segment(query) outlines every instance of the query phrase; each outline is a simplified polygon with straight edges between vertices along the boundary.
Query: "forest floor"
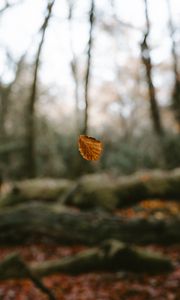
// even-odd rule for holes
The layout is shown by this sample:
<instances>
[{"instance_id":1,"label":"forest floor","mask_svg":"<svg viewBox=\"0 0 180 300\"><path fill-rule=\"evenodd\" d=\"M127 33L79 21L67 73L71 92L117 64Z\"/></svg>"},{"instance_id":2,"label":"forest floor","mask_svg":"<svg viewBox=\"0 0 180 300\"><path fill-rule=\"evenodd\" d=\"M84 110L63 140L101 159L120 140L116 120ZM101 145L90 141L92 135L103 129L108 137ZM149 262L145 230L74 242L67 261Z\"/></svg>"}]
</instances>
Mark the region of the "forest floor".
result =
<instances>
[{"instance_id":1,"label":"forest floor","mask_svg":"<svg viewBox=\"0 0 180 300\"><path fill-rule=\"evenodd\" d=\"M180 245L166 245L162 246L153 244L145 247L147 249L159 251L165 254L171 258L175 267L173 272L166 274L157 275L137 274L121 271L115 273L103 272L84 274L79 276L57 275L47 276L42 281L51 289L58 300L146 300L150 299L161 300L180 300ZM22 257L27 263L44 261L63 257L77 253L87 247L79 245L72 246L48 245L50 244L38 243L40 244L34 244L22 246L4 247L0 247L0 260L4 258L7 254L18 251ZM0 281L0 300L45 300L48 298L40 291L28 280L8 280L4 281ZM173 202L164 202L159 200L153 201L148 200L133 208L117 211L116 214L124 215L128 218L138 215L146 217L150 215L154 215L158 218L163 218L169 215L175 215L180 212L180 205Z\"/></svg>"}]
</instances>

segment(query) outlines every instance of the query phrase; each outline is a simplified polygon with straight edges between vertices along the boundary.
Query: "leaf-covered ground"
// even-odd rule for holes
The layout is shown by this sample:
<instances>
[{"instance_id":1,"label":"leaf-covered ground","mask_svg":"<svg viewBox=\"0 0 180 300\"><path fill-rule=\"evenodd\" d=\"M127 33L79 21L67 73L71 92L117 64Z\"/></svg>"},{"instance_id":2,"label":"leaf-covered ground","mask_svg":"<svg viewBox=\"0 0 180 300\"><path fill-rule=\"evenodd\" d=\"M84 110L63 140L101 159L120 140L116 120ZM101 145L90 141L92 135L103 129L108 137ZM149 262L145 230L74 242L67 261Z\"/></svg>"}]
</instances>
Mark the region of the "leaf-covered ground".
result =
<instances>
[{"instance_id":1,"label":"leaf-covered ground","mask_svg":"<svg viewBox=\"0 0 180 300\"><path fill-rule=\"evenodd\" d=\"M152 250L160 251L171 258L175 267L174 271L168 274L156 275L139 274L134 274L126 272L110 273L92 273L79 276L55 275L44 278L44 283L53 291L56 296L57 300L146 300L150 299L161 300L180 300L180 245L163 246L152 245L145 247ZM38 244L34 245L11 247L4 247L0 249L0 259L4 259L5 255L15 251L19 252L26 262L41 261L55 259L74 254L84 249L84 246L76 246L70 247L51 245ZM5 281L0 281L0 300L47 300L46 296L36 289L32 283L28 280L9 280ZM152 215L158 218L161 218L178 214L180 206L174 202L168 203L161 201L145 201L135 208L115 212L118 214L123 214L130 218L135 215L145 216Z\"/></svg>"}]
</instances>

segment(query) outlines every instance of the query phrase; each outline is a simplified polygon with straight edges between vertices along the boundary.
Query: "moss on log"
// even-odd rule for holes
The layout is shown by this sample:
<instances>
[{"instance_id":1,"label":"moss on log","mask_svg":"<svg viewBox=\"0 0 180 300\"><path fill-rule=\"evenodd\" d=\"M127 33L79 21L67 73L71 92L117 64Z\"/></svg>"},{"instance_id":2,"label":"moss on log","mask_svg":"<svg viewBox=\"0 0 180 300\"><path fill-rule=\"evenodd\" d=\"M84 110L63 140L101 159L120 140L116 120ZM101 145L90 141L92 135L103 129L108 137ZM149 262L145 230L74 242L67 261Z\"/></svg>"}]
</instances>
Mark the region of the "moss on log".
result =
<instances>
[{"instance_id":1,"label":"moss on log","mask_svg":"<svg viewBox=\"0 0 180 300\"><path fill-rule=\"evenodd\" d=\"M155 199L159 198L161 199L168 200L167 199L180 201L180 169L175 169L177 170L167 172L165 171L157 171L145 172L137 173L131 176L117 177L115 178L109 177L106 175L101 176L99 175L89 175L82 177L77 185L76 189L73 189L72 192L67 195L65 203L73 205L87 209L96 207L100 207L108 210L112 210L118 207L120 208L129 206L133 205L142 200L149 199Z\"/></svg>"},{"instance_id":2,"label":"moss on log","mask_svg":"<svg viewBox=\"0 0 180 300\"><path fill-rule=\"evenodd\" d=\"M0 243L5 244L24 243L28 241L46 240L50 240L57 243L79 243L92 245L93 244L97 244L104 240L111 238L126 242L132 242L137 244L158 243L171 243L180 241L180 218L178 217L159 219L152 217L147 219L143 218L138 218L128 219L124 217L114 216L106 213L94 212L86 212L74 211L60 205L30 204L32 205L22 205L4 209L0 213Z\"/></svg>"},{"instance_id":3,"label":"moss on log","mask_svg":"<svg viewBox=\"0 0 180 300\"><path fill-rule=\"evenodd\" d=\"M44 201L52 200L63 202L64 204L73 205L85 209L91 209L99 207L108 211L111 211L118 207L120 208L130 206L135 204L139 201L147 199L155 199L159 198L161 199L180 200L180 168L173 171L155 171L139 173L130 176L114 177L103 174L93 174L84 176L76 181L78 182L62 179L57 180L51 179L38 179L28 180L16 183L15 183L7 194L0 198L0 207L15 205L19 203L29 202L33 200Z\"/></svg>"},{"instance_id":4,"label":"moss on log","mask_svg":"<svg viewBox=\"0 0 180 300\"><path fill-rule=\"evenodd\" d=\"M135 272L158 273L167 272L173 270L173 266L170 260L166 257L160 254L145 251L137 247L129 246L115 240L109 240L111 241L104 242L101 247L87 250L73 256L63 258L59 260L49 261L41 263L35 263L29 267L31 273L38 277L42 277L57 273L64 273L74 275L95 271L113 271L126 270ZM16 253L5 258L4 261L0 262L0 280L19 278L24 278L28 277L27 269L22 268L22 263L20 258Z\"/></svg>"},{"instance_id":5,"label":"moss on log","mask_svg":"<svg viewBox=\"0 0 180 300\"><path fill-rule=\"evenodd\" d=\"M29 200L36 201L54 201L56 200L69 190L72 185L72 181L65 179L51 179L46 178L42 179L31 179L13 183L8 192L0 198L0 207L10 206L15 205L21 203L26 203L31 201Z\"/></svg>"}]
</instances>

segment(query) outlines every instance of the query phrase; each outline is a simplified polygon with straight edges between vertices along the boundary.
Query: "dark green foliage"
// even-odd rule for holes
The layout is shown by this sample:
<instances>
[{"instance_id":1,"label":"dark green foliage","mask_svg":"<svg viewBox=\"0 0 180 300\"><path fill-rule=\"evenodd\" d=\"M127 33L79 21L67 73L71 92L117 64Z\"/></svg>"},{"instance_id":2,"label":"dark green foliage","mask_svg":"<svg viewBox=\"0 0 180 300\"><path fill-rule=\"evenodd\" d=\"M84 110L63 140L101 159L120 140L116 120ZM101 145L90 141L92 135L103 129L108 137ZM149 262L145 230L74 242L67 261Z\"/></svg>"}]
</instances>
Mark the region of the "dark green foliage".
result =
<instances>
[{"instance_id":1,"label":"dark green foliage","mask_svg":"<svg viewBox=\"0 0 180 300\"><path fill-rule=\"evenodd\" d=\"M147 131L138 136L132 136L127 138L120 138L113 142L106 141L104 154L102 160L102 168L104 169L113 170L119 173L126 174L130 174L134 172L138 171L142 169L154 169L159 168L168 169L172 169L180 166L180 138L178 134L166 133L162 138L155 137L153 133L149 131Z\"/></svg>"},{"instance_id":2,"label":"dark green foliage","mask_svg":"<svg viewBox=\"0 0 180 300\"><path fill-rule=\"evenodd\" d=\"M163 140L164 153L166 162L166 165L168 169L172 169L176 167L180 166L180 138L179 134L172 134L172 132L168 132Z\"/></svg>"},{"instance_id":3,"label":"dark green foliage","mask_svg":"<svg viewBox=\"0 0 180 300\"><path fill-rule=\"evenodd\" d=\"M104 171L117 174L130 174L143 169L158 169L156 168L171 169L180 166L180 140L179 135L168 132L162 137L158 138L150 131L145 131L136 136L132 135L121 137L118 136L117 132L106 134L107 137L99 136L95 133L92 134L101 139L104 145L103 155L98 163L93 163L83 160L79 154L77 142L78 136L76 132L63 130L63 128L57 128L46 119L41 117L37 121L37 143L36 145L37 175L41 177L65 177L74 178L83 174L88 173ZM1 168L6 177L15 178L22 178L26 177L26 173L23 149L6 153L0 153L1 163ZM21 142L23 143L23 137Z\"/></svg>"}]
</instances>

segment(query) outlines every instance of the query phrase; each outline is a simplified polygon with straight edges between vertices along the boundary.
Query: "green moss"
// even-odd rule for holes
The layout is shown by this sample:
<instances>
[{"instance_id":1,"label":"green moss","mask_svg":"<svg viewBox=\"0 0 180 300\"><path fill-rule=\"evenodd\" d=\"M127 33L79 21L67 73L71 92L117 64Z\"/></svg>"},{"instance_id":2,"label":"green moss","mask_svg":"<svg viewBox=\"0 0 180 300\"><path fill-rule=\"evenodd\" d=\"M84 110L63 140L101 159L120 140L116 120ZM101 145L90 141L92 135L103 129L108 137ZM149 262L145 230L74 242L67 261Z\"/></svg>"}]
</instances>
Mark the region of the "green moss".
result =
<instances>
[{"instance_id":1,"label":"green moss","mask_svg":"<svg viewBox=\"0 0 180 300\"><path fill-rule=\"evenodd\" d=\"M0 207L15 205L20 203L24 203L31 200L56 200L68 190L72 184L72 181L64 179L55 180L53 179L34 179L30 180L27 180L15 183L12 187L12 189L5 195L1 197L0 202Z\"/></svg>"},{"instance_id":2,"label":"green moss","mask_svg":"<svg viewBox=\"0 0 180 300\"><path fill-rule=\"evenodd\" d=\"M98 175L93 175L85 176L82 178L78 189L74 196L73 203L76 205L86 209L87 208L100 207L107 210L113 210L117 205L118 201L117 197L115 193L114 183L112 181L108 176L104 175Z\"/></svg>"}]
</instances>

